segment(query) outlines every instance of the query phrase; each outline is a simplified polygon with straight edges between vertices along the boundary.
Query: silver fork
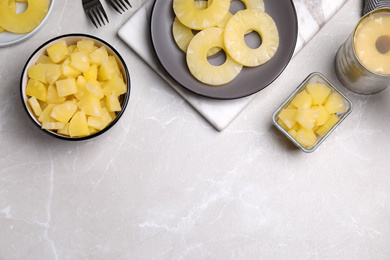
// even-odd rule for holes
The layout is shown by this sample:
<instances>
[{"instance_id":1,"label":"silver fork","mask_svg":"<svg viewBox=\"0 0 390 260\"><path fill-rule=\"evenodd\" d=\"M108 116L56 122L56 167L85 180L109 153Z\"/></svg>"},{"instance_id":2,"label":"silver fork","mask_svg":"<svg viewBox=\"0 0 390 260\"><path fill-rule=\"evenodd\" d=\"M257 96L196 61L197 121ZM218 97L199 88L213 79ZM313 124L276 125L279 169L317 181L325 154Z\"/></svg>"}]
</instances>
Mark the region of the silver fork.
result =
<instances>
[{"instance_id":1,"label":"silver fork","mask_svg":"<svg viewBox=\"0 0 390 260\"><path fill-rule=\"evenodd\" d=\"M107 1L113 8L114 9L121 14L127 10L128 10L128 5L131 9L132 7L132 6L129 1L130 0L107 0Z\"/></svg>"},{"instance_id":2,"label":"silver fork","mask_svg":"<svg viewBox=\"0 0 390 260\"><path fill-rule=\"evenodd\" d=\"M100 1L101 0L82 0L83 7L85 12L91 21L95 26L97 29L99 24L99 26L105 25L105 22L103 18L105 18L108 24L109 22L108 18Z\"/></svg>"}]
</instances>

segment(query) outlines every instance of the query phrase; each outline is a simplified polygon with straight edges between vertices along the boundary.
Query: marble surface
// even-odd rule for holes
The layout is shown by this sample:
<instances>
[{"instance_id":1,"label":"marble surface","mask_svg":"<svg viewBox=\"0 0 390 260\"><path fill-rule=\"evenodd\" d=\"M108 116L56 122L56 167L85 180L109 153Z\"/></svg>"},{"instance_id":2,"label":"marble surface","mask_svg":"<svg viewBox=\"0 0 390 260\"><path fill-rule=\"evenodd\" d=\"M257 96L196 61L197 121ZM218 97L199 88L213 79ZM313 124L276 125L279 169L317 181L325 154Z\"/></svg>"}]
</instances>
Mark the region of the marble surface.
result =
<instances>
[{"instance_id":1,"label":"marble surface","mask_svg":"<svg viewBox=\"0 0 390 260\"><path fill-rule=\"evenodd\" d=\"M46 25L29 40L18 45L0 49L0 108L0 259L282 259L390 259L390 150L389 89L375 95L365 96L352 93L341 86L334 73L333 62L337 49L352 31L361 14L361 1L348 0L294 58L280 77L269 87L259 93L253 100L223 132L219 132L200 115L117 36L117 31L146 1L132 0L134 8L123 15L117 14L103 2L110 19L110 25L95 30L84 16L81 6L70 0L56 1L56 7ZM69 142L58 140L44 134L29 121L20 103L19 88L20 73L29 55L43 42L57 35L72 32L81 32L93 34L111 43L124 57L129 67L133 86L129 105L119 123L102 136L86 142ZM271 123L271 114L306 76L314 71L321 72L344 92L354 103L354 111L313 154L306 154L296 148ZM326 7L325 1L307 1L308 5L315 3Z\"/></svg>"}]
</instances>

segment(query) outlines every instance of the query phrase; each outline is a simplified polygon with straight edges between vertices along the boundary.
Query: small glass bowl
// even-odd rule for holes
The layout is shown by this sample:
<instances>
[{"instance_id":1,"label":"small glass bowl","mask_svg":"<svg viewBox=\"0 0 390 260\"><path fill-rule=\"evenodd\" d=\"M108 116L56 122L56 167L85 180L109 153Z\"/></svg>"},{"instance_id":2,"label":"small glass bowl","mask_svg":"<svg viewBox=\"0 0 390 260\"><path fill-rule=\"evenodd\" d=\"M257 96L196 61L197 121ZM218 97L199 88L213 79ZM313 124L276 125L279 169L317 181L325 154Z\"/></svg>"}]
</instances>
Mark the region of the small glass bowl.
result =
<instances>
[{"instance_id":1,"label":"small glass bowl","mask_svg":"<svg viewBox=\"0 0 390 260\"><path fill-rule=\"evenodd\" d=\"M66 34L54 38L44 43L33 53L27 61L22 73L20 84L22 102L23 106L29 117L37 127L41 129L45 133L55 137L59 139L71 141L78 141L87 140L98 136L104 133L116 124L123 114L127 106L129 100L131 87L130 76L126 63L117 50L108 43L103 40L91 35L83 34ZM51 130L43 129L41 124L36 117L27 102L28 98L26 94L26 87L28 79L28 75L27 71L30 66L34 65L37 60L42 54L46 54L46 48L51 45L59 41L65 40L68 45L74 44L83 39L93 40L97 47L105 46L109 55L113 55L116 59L123 76L127 88L127 92L121 95L119 99L122 109L116 113L116 118L103 129L87 136L73 137L63 135Z\"/></svg>"},{"instance_id":2,"label":"small glass bowl","mask_svg":"<svg viewBox=\"0 0 390 260\"><path fill-rule=\"evenodd\" d=\"M331 83L320 73L314 72L309 75L297 88L277 109L272 116L273 124L283 133L298 147L303 151L307 153L314 152L320 145L353 110L353 105L351 100L342 93ZM307 84L317 83L317 82L325 85L332 89L332 93L336 92L340 94L344 102L346 109L344 112L337 113L339 120L327 133L321 136L317 136L317 140L312 146L304 147L293 138L278 122L279 114L283 108L288 107L297 94L306 89Z\"/></svg>"}]
</instances>

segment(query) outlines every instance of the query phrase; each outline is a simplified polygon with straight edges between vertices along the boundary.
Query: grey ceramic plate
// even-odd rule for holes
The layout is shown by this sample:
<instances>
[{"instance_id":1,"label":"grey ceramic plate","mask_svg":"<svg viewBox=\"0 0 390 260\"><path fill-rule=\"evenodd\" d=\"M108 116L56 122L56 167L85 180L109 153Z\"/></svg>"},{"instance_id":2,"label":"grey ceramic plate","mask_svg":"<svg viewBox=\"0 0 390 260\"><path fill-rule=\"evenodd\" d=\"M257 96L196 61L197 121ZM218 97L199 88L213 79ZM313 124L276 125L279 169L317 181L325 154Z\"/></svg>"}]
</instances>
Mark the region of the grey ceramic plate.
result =
<instances>
[{"instance_id":1,"label":"grey ceramic plate","mask_svg":"<svg viewBox=\"0 0 390 260\"><path fill-rule=\"evenodd\" d=\"M152 44L158 59L162 66L171 77L183 87L199 95L211 98L220 99L232 99L244 97L255 93L266 87L277 78L289 62L293 54L297 39L298 25L296 12L292 0L264 0L266 12L273 18L278 28L280 40L280 44L276 54L270 61L263 65L251 68L245 66L240 74L232 81L227 84L219 86L212 86L201 83L191 75L187 67L185 54L177 47L172 35L172 24L175 16L173 10L172 4L173 0L156 0L151 15L151 34Z\"/></svg>"}]
</instances>

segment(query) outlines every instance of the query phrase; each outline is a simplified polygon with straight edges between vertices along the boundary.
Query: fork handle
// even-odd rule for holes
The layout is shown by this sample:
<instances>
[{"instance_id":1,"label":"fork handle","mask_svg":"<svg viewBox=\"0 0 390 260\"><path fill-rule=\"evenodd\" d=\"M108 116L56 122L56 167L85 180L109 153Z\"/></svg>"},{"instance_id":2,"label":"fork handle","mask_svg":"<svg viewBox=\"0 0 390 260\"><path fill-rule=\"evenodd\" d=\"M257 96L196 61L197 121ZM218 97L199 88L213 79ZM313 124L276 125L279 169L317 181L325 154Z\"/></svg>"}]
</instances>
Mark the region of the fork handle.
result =
<instances>
[{"instance_id":1,"label":"fork handle","mask_svg":"<svg viewBox=\"0 0 390 260\"><path fill-rule=\"evenodd\" d=\"M363 15L364 15L376 9L383 8L390 8L390 0L365 0L363 11Z\"/></svg>"}]
</instances>

